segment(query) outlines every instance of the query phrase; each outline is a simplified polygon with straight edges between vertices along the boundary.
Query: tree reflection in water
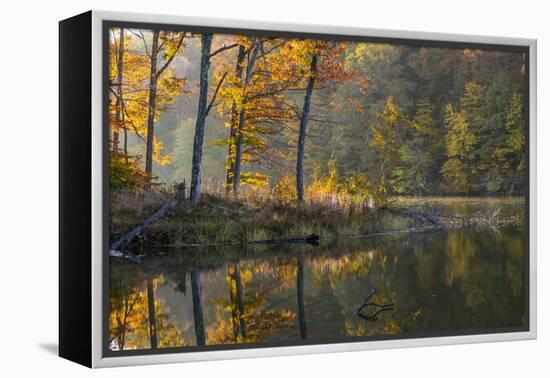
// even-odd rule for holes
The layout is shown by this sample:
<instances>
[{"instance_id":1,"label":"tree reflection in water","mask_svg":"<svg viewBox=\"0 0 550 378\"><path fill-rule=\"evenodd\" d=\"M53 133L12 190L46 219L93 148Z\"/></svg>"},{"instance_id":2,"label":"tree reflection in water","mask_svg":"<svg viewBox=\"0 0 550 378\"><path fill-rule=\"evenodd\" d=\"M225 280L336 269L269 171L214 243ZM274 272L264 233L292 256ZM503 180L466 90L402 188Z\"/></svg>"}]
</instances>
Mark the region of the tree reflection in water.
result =
<instances>
[{"instance_id":1,"label":"tree reflection in water","mask_svg":"<svg viewBox=\"0 0 550 378\"><path fill-rule=\"evenodd\" d=\"M524 234L522 230L509 229L496 232L464 230L398 238L351 240L315 247L307 245L260 247L250 251L238 251L255 257L212 263L199 257L190 262L170 253L154 261L167 268L163 274L149 272L146 268L125 262L111 261L110 289L109 346L111 350L160 348L238 343L261 343L270 341L337 338L359 336L422 334L435 335L448 331L479 330L524 326ZM369 322L358 316L358 312L377 321ZM376 294L365 298L372 288L377 288Z\"/></svg>"}]
</instances>

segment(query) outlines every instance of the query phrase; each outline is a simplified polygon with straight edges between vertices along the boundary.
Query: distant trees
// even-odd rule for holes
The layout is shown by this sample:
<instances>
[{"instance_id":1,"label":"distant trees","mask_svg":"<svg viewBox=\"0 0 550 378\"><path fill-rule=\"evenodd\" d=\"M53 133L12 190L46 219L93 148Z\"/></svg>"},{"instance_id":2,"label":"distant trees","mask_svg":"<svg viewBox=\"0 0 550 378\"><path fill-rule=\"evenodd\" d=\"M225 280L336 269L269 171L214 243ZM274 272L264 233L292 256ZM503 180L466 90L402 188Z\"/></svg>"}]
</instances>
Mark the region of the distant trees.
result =
<instances>
[{"instance_id":1,"label":"distant trees","mask_svg":"<svg viewBox=\"0 0 550 378\"><path fill-rule=\"evenodd\" d=\"M340 101L341 120L379 119L390 96L399 107L409 127L398 133L397 153L386 171L388 192L423 195L430 193L521 193L525 172L520 169L510 169L502 156L505 150L510 152L506 120L522 102L516 100L524 87L524 57L520 54L471 50L421 49L378 44L359 44L348 56L348 61L368 76L370 84L365 96L354 95L353 101ZM371 177L377 175L373 170L380 161L380 154L373 155L358 146L360 140L374 140L375 135L370 128L363 134L355 128L342 127L342 135L334 139L340 150L345 147L357 157L357 151L364 151L362 157L351 163L352 157L345 152L338 152L339 161L349 169L358 169ZM512 123L519 131L515 135L525 135L525 124L521 125L519 119L524 119L522 108L521 115ZM508 159L518 161L517 157L525 155L525 145L520 142L515 146L522 151L515 159L509 155ZM515 167L524 166L520 161ZM371 125L380 123L367 121Z\"/></svg>"},{"instance_id":2,"label":"distant trees","mask_svg":"<svg viewBox=\"0 0 550 378\"><path fill-rule=\"evenodd\" d=\"M377 121L369 126L372 134L370 145L376 152L378 158L377 165L379 168L376 185L380 195L385 195L388 191L388 186L387 181L393 169L397 164L399 148L403 143L402 137L406 129L409 125L409 121L405 114L401 111L395 103L393 97L390 96L386 101L386 105L382 113L377 114Z\"/></svg>"},{"instance_id":3,"label":"distant trees","mask_svg":"<svg viewBox=\"0 0 550 378\"><path fill-rule=\"evenodd\" d=\"M447 130L446 134L447 158L441 169L444 177L447 191L464 193L495 192L511 194L520 192L524 179L524 158L526 154L524 141L525 129L522 121L523 107L520 94L512 92L511 84L502 80L502 73L498 73L488 89L483 85L471 82L465 84L464 93L460 101L460 111L454 111L451 104L446 105L446 119Z\"/></svg>"},{"instance_id":4,"label":"distant trees","mask_svg":"<svg viewBox=\"0 0 550 378\"><path fill-rule=\"evenodd\" d=\"M420 98L416 104L416 109L415 114L410 121L410 126L405 133L404 139L398 151L400 162L394 171L393 190L398 193L411 193L417 195L422 195L430 191L431 187L431 180L433 173L436 169L436 162L433 157L437 152L432 143L437 140L440 134L435 125L433 116L435 110L431 101L427 98Z\"/></svg>"},{"instance_id":5,"label":"distant trees","mask_svg":"<svg viewBox=\"0 0 550 378\"><path fill-rule=\"evenodd\" d=\"M463 111L455 112L451 104L447 104L445 111L445 121L447 129L446 138L446 147L448 160L444 164L441 170L445 178L447 187L449 191L463 192L469 192L475 184L474 180L475 160L475 152L474 148L477 141L476 135L474 134L467 121L466 112Z\"/></svg>"},{"instance_id":6,"label":"distant trees","mask_svg":"<svg viewBox=\"0 0 550 378\"><path fill-rule=\"evenodd\" d=\"M503 188L509 193L516 193L521 191L525 180L526 158L525 139L526 129L525 120L523 117L523 101L522 96L518 94L514 94L510 100L507 107L505 125L505 132L503 136L504 142L493 151L493 167L497 172L496 177L489 189L499 190Z\"/></svg>"}]
</instances>

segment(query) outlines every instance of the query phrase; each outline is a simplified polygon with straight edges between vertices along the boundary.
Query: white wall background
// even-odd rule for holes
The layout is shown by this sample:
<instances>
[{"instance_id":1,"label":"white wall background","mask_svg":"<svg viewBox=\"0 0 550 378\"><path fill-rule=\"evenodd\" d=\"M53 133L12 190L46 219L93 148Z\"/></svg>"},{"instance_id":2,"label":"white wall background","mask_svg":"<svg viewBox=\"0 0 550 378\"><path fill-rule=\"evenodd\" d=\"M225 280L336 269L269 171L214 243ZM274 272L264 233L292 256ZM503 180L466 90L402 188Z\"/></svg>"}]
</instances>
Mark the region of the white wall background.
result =
<instances>
[{"instance_id":1,"label":"white wall background","mask_svg":"<svg viewBox=\"0 0 550 378\"><path fill-rule=\"evenodd\" d=\"M503 377L548 376L550 351L548 315L548 298L549 274L544 254L549 241L542 214L547 208L544 188L548 189L550 153L546 106L550 103L550 74L545 71L550 60L546 43L550 43L549 10L546 1L517 0L483 1L478 0L430 1L420 0L362 1L342 0L329 1L269 0L149 0L43 1L7 0L0 5L0 66L0 181L0 255L0 375L5 377L49 375L73 377L87 376L112 377L129 374L135 377L219 377L226 376L278 378L287 376L346 377L419 376L426 377L471 377L484 376ZM58 178L57 163L58 135L57 130L57 30L57 21L90 9L96 9L306 23L423 31L494 35L537 38L539 42L538 142L539 150L539 263L538 268L539 340L533 341L319 355L126 368L91 371L56 357L57 331L57 182Z\"/></svg>"}]
</instances>

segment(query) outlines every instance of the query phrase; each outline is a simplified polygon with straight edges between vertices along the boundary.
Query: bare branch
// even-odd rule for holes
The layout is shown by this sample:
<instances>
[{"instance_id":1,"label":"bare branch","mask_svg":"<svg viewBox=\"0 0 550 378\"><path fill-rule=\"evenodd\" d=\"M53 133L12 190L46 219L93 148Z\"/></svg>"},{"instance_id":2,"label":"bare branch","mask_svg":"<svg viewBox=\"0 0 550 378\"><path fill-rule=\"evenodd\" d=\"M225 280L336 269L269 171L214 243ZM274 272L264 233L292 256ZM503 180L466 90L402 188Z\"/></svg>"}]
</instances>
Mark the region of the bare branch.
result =
<instances>
[{"instance_id":1,"label":"bare branch","mask_svg":"<svg viewBox=\"0 0 550 378\"><path fill-rule=\"evenodd\" d=\"M168 59L162 67L157 71L156 76L157 78L161 76L161 75L168 66L172 61L176 55L180 48L182 44L185 37L185 34L182 34L182 36L179 41L177 46L174 52Z\"/></svg>"},{"instance_id":2,"label":"bare branch","mask_svg":"<svg viewBox=\"0 0 550 378\"><path fill-rule=\"evenodd\" d=\"M212 98L203 115L201 115L201 118L206 118L206 117L209 113L209 112L213 105L218 93L220 88L226 77L228 73L228 71L226 71L218 83Z\"/></svg>"},{"instance_id":3,"label":"bare branch","mask_svg":"<svg viewBox=\"0 0 550 378\"><path fill-rule=\"evenodd\" d=\"M213 52L209 55L209 58L211 58L220 53L226 50L231 49L240 45L237 43L235 43L230 45L225 45L217 50Z\"/></svg>"}]
</instances>

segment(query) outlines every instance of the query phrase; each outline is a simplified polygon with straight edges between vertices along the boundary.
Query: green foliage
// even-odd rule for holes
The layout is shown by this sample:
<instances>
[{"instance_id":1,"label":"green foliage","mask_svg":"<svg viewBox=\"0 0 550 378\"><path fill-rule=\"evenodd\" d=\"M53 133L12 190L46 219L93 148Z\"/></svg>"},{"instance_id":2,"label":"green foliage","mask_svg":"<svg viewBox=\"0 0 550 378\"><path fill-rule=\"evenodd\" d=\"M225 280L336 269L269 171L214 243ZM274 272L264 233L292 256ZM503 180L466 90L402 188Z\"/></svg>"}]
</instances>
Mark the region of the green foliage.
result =
<instances>
[{"instance_id":1,"label":"green foliage","mask_svg":"<svg viewBox=\"0 0 550 378\"><path fill-rule=\"evenodd\" d=\"M484 111L485 87L477 83L472 82L468 82L465 84L464 93L460 102L461 109L464 113L465 120L473 130L480 130L485 120Z\"/></svg>"},{"instance_id":2,"label":"green foliage","mask_svg":"<svg viewBox=\"0 0 550 378\"><path fill-rule=\"evenodd\" d=\"M475 153L474 148L477 140L476 136L470 128L464 111L459 112L455 112L451 104L448 104L446 108L446 122L447 132L446 137L447 155L448 159L444 164L441 170L444 176L447 189L450 192L465 193L471 191L475 184L472 180L474 172L474 163Z\"/></svg>"},{"instance_id":3,"label":"green foliage","mask_svg":"<svg viewBox=\"0 0 550 378\"><path fill-rule=\"evenodd\" d=\"M523 186L525 174L525 159L526 155L525 144L525 124L523 120L523 105L521 96L517 94L512 96L508 105L505 124L505 143L494 150L493 157L493 169L498 173L495 178L488 184L488 189L494 191L503 191L509 193L516 193L521 191Z\"/></svg>"},{"instance_id":4,"label":"green foliage","mask_svg":"<svg viewBox=\"0 0 550 378\"><path fill-rule=\"evenodd\" d=\"M407 117L397 106L394 102L393 97L389 96L386 102L386 105L382 112L377 115L377 121L369 126L372 135L370 145L376 152L378 157L378 168L377 183L380 193L388 193L388 185L387 181L389 173L399 162L399 149L403 135L410 124Z\"/></svg>"},{"instance_id":5,"label":"green foliage","mask_svg":"<svg viewBox=\"0 0 550 378\"><path fill-rule=\"evenodd\" d=\"M110 185L111 189L118 190L125 190L129 189L134 190L141 190L151 183L151 179L145 172L141 170L140 165L141 165L138 157L128 157L128 159L122 154L116 152L112 152L109 161Z\"/></svg>"},{"instance_id":6,"label":"green foliage","mask_svg":"<svg viewBox=\"0 0 550 378\"><path fill-rule=\"evenodd\" d=\"M412 127L407 131L407 136L399 149L399 157L400 163L393 171L393 178L391 182L394 193L412 193L422 195L430 190L429 180L431 174L434 170L435 161L433 157L435 150L432 142L438 135L433 118L434 108L431 102L428 98L421 98L416 105L416 113L412 121Z\"/></svg>"}]
</instances>

